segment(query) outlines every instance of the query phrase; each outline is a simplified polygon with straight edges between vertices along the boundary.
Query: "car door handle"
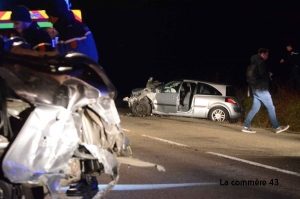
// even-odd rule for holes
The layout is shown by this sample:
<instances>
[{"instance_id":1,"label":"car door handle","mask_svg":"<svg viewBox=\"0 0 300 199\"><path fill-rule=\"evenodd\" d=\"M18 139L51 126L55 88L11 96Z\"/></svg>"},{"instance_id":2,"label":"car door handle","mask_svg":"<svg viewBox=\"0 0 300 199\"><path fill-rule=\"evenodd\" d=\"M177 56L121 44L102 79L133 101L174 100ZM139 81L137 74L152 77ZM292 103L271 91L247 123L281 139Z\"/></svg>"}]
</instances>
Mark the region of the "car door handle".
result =
<instances>
[{"instance_id":1,"label":"car door handle","mask_svg":"<svg viewBox=\"0 0 300 199\"><path fill-rule=\"evenodd\" d=\"M177 98L173 96L172 99L173 99Z\"/></svg>"}]
</instances>

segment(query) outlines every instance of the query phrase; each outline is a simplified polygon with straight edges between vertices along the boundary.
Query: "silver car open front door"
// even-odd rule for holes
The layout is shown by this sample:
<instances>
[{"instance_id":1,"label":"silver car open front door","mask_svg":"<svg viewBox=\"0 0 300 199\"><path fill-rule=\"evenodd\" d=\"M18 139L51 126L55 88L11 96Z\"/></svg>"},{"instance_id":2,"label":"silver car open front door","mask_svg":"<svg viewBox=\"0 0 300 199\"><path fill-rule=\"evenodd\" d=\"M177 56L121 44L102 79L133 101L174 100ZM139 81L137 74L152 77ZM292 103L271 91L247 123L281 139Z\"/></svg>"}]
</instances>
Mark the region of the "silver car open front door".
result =
<instances>
[{"instance_id":1,"label":"silver car open front door","mask_svg":"<svg viewBox=\"0 0 300 199\"><path fill-rule=\"evenodd\" d=\"M178 108L179 102L179 88L182 82L180 81L173 81L164 85L160 93L157 93L155 96L155 102L157 109L157 111L167 113L176 113Z\"/></svg>"}]
</instances>

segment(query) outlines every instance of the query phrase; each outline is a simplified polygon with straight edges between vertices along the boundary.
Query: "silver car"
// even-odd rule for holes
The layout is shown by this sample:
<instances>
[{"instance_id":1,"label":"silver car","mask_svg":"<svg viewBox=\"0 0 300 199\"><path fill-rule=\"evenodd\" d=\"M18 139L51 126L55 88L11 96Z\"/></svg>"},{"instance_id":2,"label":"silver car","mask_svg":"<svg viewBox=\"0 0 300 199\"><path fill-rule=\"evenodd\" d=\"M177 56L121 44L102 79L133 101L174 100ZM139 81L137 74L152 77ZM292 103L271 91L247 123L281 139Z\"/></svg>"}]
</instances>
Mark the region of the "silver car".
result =
<instances>
[{"instance_id":1,"label":"silver car","mask_svg":"<svg viewBox=\"0 0 300 199\"><path fill-rule=\"evenodd\" d=\"M130 109L135 116L145 116L153 114L164 115L185 116L189 117L206 118L215 121L223 122L228 120L232 122L236 121L244 115L244 108L242 104L235 94L234 87L230 85L226 85L196 80L180 79L182 80L175 80L159 86L155 88L134 89L130 97L125 97L122 101L127 101Z\"/></svg>"}]
</instances>

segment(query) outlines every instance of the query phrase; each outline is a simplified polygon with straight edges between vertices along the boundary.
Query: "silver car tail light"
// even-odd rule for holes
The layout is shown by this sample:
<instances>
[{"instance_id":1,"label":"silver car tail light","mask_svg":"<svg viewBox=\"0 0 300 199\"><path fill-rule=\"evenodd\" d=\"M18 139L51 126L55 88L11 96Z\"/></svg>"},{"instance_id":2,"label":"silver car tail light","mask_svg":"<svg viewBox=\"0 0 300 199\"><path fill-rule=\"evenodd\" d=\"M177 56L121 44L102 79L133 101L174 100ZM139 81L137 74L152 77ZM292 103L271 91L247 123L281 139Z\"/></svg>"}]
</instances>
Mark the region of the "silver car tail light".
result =
<instances>
[{"instance_id":1,"label":"silver car tail light","mask_svg":"<svg viewBox=\"0 0 300 199\"><path fill-rule=\"evenodd\" d=\"M228 97L226 97L225 99L225 103L226 102L234 104L238 104L236 101Z\"/></svg>"}]
</instances>

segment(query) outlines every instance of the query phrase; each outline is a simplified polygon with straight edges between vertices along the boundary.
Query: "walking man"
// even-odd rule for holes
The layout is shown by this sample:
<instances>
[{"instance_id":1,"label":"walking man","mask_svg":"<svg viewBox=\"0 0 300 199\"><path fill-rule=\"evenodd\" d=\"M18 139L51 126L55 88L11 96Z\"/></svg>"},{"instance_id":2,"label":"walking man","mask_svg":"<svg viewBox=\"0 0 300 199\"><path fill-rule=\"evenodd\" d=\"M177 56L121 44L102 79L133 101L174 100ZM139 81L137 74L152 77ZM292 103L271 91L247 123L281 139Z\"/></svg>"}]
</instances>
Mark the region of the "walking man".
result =
<instances>
[{"instance_id":1,"label":"walking man","mask_svg":"<svg viewBox=\"0 0 300 199\"><path fill-rule=\"evenodd\" d=\"M252 89L253 95L253 102L252 107L246 118L242 132L249 133L257 133L249 127L252 120L256 114L260 109L262 102L267 109L271 123L274 129L275 129L275 133L280 133L287 130L289 127L289 125L285 126L281 126L277 120L275 110L273 103L272 98L269 92L269 79L273 74L267 71L265 60L266 62L267 58L268 60L269 50L261 47L258 51L258 54L251 56L251 63L255 65L254 72L252 72L257 74L255 78L252 79L252 81L247 80L249 84Z\"/></svg>"}]
</instances>

